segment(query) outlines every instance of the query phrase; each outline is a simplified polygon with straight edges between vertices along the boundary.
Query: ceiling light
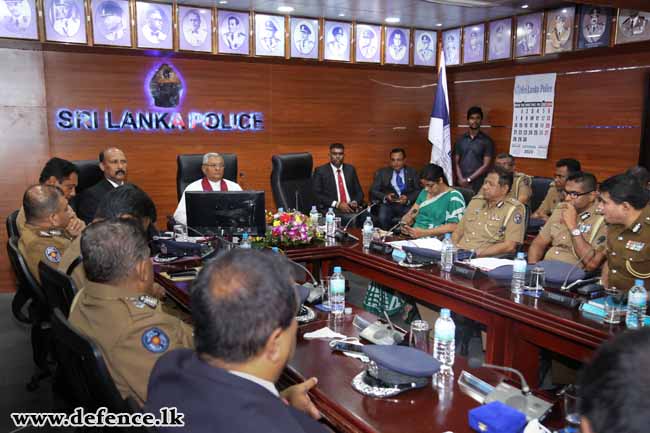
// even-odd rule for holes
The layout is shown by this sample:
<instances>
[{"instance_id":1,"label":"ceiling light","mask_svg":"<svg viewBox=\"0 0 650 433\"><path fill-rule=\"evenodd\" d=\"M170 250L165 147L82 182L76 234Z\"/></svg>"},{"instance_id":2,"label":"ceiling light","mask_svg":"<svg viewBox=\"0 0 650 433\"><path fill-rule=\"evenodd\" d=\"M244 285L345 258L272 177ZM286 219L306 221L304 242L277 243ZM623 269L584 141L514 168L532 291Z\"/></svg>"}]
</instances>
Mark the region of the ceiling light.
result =
<instances>
[{"instance_id":1,"label":"ceiling light","mask_svg":"<svg viewBox=\"0 0 650 433\"><path fill-rule=\"evenodd\" d=\"M437 23L436 26L438 27L442 27L443 24L441 23Z\"/></svg>"},{"instance_id":2,"label":"ceiling light","mask_svg":"<svg viewBox=\"0 0 650 433\"><path fill-rule=\"evenodd\" d=\"M219 4L224 5L228 3L228 1L226 0L220 0L219 3Z\"/></svg>"},{"instance_id":3,"label":"ceiling light","mask_svg":"<svg viewBox=\"0 0 650 433\"><path fill-rule=\"evenodd\" d=\"M338 16L341 17L345 17L345 13L339 13Z\"/></svg>"},{"instance_id":4,"label":"ceiling light","mask_svg":"<svg viewBox=\"0 0 650 433\"><path fill-rule=\"evenodd\" d=\"M568 12L567 9L562 9L562 13L565 14Z\"/></svg>"},{"instance_id":5,"label":"ceiling light","mask_svg":"<svg viewBox=\"0 0 650 433\"><path fill-rule=\"evenodd\" d=\"M280 6L276 9L280 12L282 12L289 13L294 11L294 8L290 6Z\"/></svg>"},{"instance_id":6,"label":"ceiling light","mask_svg":"<svg viewBox=\"0 0 650 433\"><path fill-rule=\"evenodd\" d=\"M385 22L393 24L394 23L398 23L400 22L400 18L398 17L387 17L385 20Z\"/></svg>"},{"instance_id":7,"label":"ceiling light","mask_svg":"<svg viewBox=\"0 0 650 433\"><path fill-rule=\"evenodd\" d=\"M528 4L524 4L520 7L523 9L527 9L529 6Z\"/></svg>"}]
</instances>

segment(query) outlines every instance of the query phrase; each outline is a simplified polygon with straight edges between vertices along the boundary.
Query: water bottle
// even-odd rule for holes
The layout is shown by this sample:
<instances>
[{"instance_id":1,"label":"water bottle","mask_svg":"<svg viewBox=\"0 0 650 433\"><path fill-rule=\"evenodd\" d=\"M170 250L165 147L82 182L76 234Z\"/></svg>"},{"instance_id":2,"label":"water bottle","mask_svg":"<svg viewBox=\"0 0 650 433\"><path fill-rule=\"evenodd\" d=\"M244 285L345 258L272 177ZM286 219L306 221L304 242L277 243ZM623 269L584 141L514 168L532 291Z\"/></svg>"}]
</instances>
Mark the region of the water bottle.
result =
<instances>
[{"instance_id":1,"label":"water bottle","mask_svg":"<svg viewBox=\"0 0 650 433\"><path fill-rule=\"evenodd\" d=\"M445 308L440 310L440 317L436 320L434 328L434 342L433 357L441 363L441 372L449 372L454 364L455 354L455 325L450 315L450 310Z\"/></svg>"},{"instance_id":2,"label":"water bottle","mask_svg":"<svg viewBox=\"0 0 650 433\"><path fill-rule=\"evenodd\" d=\"M336 229L335 222L335 214L331 206L326 214L326 236L329 237L334 238L335 236Z\"/></svg>"},{"instance_id":3,"label":"water bottle","mask_svg":"<svg viewBox=\"0 0 650 433\"><path fill-rule=\"evenodd\" d=\"M637 329L644 326L644 319L646 312L647 301L648 297L646 289L644 287L644 282L640 279L636 279L633 287L628 291L628 300L626 320L625 322L628 329Z\"/></svg>"},{"instance_id":4,"label":"water bottle","mask_svg":"<svg viewBox=\"0 0 650 433\"><path fill-rule=\"evenodd\" d=\"M240 244L240 248L246 249L250 249L251 248L251 244L249 238L249 236L247 232L243 232Z\"/></svg>"},{"instance_id":5,"label":"water bottle","mask_svg":"<svg viewBox=\"0 0 650 433\"><path fill-rule=\"evenodd\" d=\"M527 269L527 263L523 252L518 252L513 264L513 270L511 284L511 293L520 294L524 292L526 271Z\"/></svg>"},{"instance_id":6,"label":"water bottle","mask_svg":"<svg viewBox=\"0 0 650 433\"><path fill-rule=\"evenodd\" d=\"M446 233L442 244L441 255L441 267L444 272L449 272L452 270L453 266L456 256L456 249L451 239L451 233Z\"/></svg>"},{"instance_id":7,"label":"water bottle","mask_svg":"<svg viewBox=\"0 0 650 433\"><path fill-rule=\"evenodd\" d=\"M330 304L331 312L335 315L341 315L344 313L345 305L345 279L342 274L340 266L335 266L333 271L334 271L330 279Z\"/></svg>"},{"instance_id":8,"label":"water bottle","mask_svg":"<svg viewBox=\"0 0 650 433\"><path fill-rule=\"evenodd\" d=\"M369 249L372 240L374 227L371 216L367 216L365 221L363 225L362 233L363 237L363 249Z\"/></svg>"},{"instance_id":9,"label":"water bottle","mask_svg":"<svg viewBox=\"0 0 650 433\"><path fill-rule=\"evenodd\" d=\"M319 218L318 211L316 205L311 206L310 215L310 220L313 227L315 231L318 229Z\"/></svg>"}]
</instances>

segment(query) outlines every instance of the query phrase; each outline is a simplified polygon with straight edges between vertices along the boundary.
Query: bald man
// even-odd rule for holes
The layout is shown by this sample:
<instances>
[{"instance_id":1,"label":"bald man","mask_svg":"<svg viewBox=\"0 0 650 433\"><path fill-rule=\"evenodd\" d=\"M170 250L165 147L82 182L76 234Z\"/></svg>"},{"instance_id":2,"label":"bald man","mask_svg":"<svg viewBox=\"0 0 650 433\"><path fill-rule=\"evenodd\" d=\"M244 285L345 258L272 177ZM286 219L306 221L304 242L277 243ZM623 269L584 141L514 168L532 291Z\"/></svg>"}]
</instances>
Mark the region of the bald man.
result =
<instances>
[{"instance_id":1,"label":"bald man","mask_svg":"<svg viewBox=\"0 0 650 433\"><path fill-rule=\"evenodd\" d=\"M127 160L123 151L114 147L103 150L99 155L100 168L104 174L104 178L98 183L82 192L79 198L78 215L88 225L93 219L98 206L104 196L113 189L124 184L127 178Z\"/></svg>"}]
</instances>

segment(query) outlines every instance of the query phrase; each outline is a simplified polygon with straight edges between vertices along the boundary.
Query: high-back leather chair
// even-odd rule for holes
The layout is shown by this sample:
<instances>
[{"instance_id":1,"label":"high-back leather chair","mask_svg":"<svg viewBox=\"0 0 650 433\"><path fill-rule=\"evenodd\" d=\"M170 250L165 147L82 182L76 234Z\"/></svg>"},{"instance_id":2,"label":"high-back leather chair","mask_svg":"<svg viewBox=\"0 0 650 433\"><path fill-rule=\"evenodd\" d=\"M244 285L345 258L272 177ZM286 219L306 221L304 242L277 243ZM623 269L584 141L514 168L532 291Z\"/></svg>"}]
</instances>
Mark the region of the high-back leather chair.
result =
<instances>
[{"instance_id":1,"label":"high-back leather chair","mask_svg":"<svg viewBox=\"0 0 650 433\"><path fill-rule=\"evenodd\" d=\"M552 178L534 176L531 183L532 194L529 205L532 212L535 212L539 206L540 206L548 191L550 184L553 180Z\"/></svg>"},{"instance_id":2,"label":"high-back leather chair","mask_svg":"<svg viewBox=\"0 0 650 433\"><path fill-rule=\"evenodd\" d=\"M282 207L286 209L297 209L304 213L309 213L311 207L314 203L314 197L312 187L312 175L313 161L311 153L291 153L287 154L273 155L272 160L271 185L276 205L278 208Z\"/></svg>"},{"instance_id":3,"label":"high-back leather chair","mask_svg":"<svg viewBox=\"0 0 650 433\"><path fill-rule=\"evenodd\" d=\"M78 184L76 191L77 197L84 190L95 185L97 183L102 180L104 176L103 172L99 166L99 160L78 160L71 162L79 169Z\"/></svg>"},{"instance_id":4,"label":"high-back leather chair","mask_svg":"<svg viewBox=\"0 0 650 433\"><path fill-rule=\"evenodd\" d=\"M468 206L470 201L474 196L475 194L473 190L469 188L467 188L461 187L457 186L452 187L459 192L460 192L464 199L466 207L467 206Z\"/></svg>"},{"instance_id":5,"label":"high-back leather chair","mask_svg":"<svg viewBox=\"0 0 650 433\"><path fill-rule=\"evenodd\" d=\"M203 177L203 173L201 169L204 154L184 154L177 156L177 199L180 200L183 192L189 184ZM238 166L237 155L230 153L218 153L223 157L225 166L224 171L224 178L233 182L237 182Z\"/></svg>"},{"instance_id":6,"label":"high-back leather chair","mask_svg":"<svg viewBox=\"0 0 650 433\"><path fill-rule=\"evenodd\" d=\"M15 237L20 237L20 233L18 229L17 222L17 216L20 210L16 210L7 216L6 222L6 226L8 238Z\"/></svg>"},{"instance_id":7,"label":"high-back leather chair","mask_svg":"<svg viewBox=\"0 0 650 433\"><path fill-rule=\"evenodd\" d=\"M60 271L49 266L43 262L39 262L38 266L42 288L44 293L49 307L52 312L56 307L60 310L68 317L74 296L77 291L75 284L71 277Z\"/></svg>"},{"instance_id":8,"label":"high-back leather chair","mask_svg":"<svg viewBox=\"0 0 650 433\"><path fill-rule=\"evenodd\" d=\"M108 412L119 413L130 411L127 405L122 398L108 370L102 354L93 341L80 333L70 324L62 312L58 308L53 311L52 318L52 328L56 342L55 349L55 356L58 363L60 378L64 381L68 403L72 407L82 407L87 411L95 411L101 407L107 407Z\"/></svg>"}]
</instances>

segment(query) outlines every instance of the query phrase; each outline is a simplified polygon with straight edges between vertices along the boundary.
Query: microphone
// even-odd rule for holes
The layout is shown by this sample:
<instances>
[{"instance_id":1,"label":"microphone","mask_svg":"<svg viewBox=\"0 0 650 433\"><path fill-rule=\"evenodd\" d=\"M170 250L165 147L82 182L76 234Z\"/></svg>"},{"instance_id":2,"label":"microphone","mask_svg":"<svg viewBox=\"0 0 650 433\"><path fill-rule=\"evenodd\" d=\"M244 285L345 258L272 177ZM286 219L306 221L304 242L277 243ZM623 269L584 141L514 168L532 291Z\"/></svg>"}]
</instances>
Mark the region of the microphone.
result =
<instances>
[{"instance_id":1,"label":"microphone","mask_svg":"<svg viewBox=\"0 0 650 433\"><path fill-rule=\"evenodd\" d=\"M295 195L295 208L294 208L297 212L300 208L299 207L299 201L300 195L298 190L296 188Z\"/></svg>"},{"instance_id":2,"label":"microphone","mask_svg":"<svg viewBox=\"0 0 650 433\"><path fill-rule=\"evenodd\" d=\"M228 247L228 249L232 249L233 247L233 243L225 238L215 233L216 234L205 234L186 224L185 226L189 232L191 229L191 231L200 236L206 238L212 237L217 239L225 243Z\"/></svg>"},{"instance_id":3,"label":"microphone","mask_svg":"<svg viewBox=\"0 0 650 433\"><path fill-rule=\"evenodd\" d=\"M395 229L396 229L399 227L404 225L404 223L403 221L399 221L399 222L387 230L386 234L381 238L381 242L385 242L386 237L393 233Z\"/></svg>"},{"instance_id":4,"label":"microphone","mask_svg":"<svg viewBox=\"0 0 650 433\"><path fill-rule=\"evenodd\" d=\"M606 240L606 236L603 235L597 239L595 245L591 246L586 253L575 262L568 272L566 276L560 289L563 291L567 291L577 283L581 280L575 282L568 286L567 285L568 280L571 274L582 261L586 257L593 252L594 252L596 247Z\"/></svg>"},{"instance_id":5,"label":"microphone","mask_svg":"<svg viewBox=\"0 0 650 433\"><path fill-rule=\"evenodd\" d=\"M510 367L500 366L485 363L479 359L475 358L470 358L468 361L469 368L474 369L484 367L504 371L513 373L519 377L522 387L521 391L523 395L529 395L531 391L529 386L522 373L515 369Z\"/></svg>"},{"instance_id":6,"label":"microphone","mask_svg":"<svg viewBox=\"0 0 650 433\"><path fill-rule=\"evenodd\" d=\"M352 216L348 221L342 230L338 228L335 236L337 240L342 241L348 238L351 238L357 241L360 240L356 236L349 234L347 231L351 223L358 217L367 211L369 213L371 209L379 203L378 201L373 201L365 208Z\"/></svg>"}]
</instances>

